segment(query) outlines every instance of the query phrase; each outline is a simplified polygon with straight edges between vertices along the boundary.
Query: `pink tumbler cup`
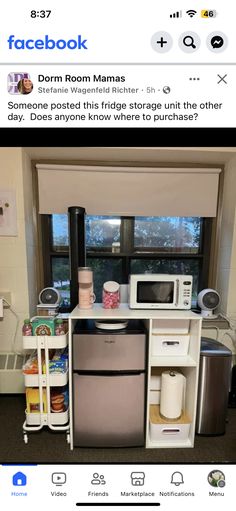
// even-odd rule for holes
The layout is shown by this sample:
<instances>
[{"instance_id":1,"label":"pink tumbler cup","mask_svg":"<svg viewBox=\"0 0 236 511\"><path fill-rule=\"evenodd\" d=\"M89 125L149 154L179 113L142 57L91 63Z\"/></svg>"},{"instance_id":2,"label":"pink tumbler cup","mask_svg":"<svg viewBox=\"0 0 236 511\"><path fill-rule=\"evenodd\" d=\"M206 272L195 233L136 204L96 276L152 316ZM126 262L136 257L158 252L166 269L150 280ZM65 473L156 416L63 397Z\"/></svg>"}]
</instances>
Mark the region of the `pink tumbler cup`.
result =
<instances>
[{"instance_id":1,"label":"pink tumbler cup","mask_svg":"<svg viewBox=\"0 0 236 511\"><path fill-rule=\"evenodd\" d=\"M91 309L96 298L94 293L93 290L93 272L91 268L89 267L79 267L78 270L78 277L79 289L78 300L79 308L84 309Z\"/></svg>"}]
</instances>

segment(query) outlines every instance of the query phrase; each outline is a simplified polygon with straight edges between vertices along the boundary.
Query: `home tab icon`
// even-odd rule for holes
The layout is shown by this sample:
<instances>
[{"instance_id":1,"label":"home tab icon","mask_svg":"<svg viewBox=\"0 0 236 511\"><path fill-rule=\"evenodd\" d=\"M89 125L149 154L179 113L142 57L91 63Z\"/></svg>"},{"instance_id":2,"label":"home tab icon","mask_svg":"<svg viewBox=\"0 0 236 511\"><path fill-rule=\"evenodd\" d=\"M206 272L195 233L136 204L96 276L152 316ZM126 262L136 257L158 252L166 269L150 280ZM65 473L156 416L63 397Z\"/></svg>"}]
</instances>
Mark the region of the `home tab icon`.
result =
<instances>
[{"instance_id":1,"label":"home tab icon","mask_svg":"<svg viewBox=\"0 0 236 511\"><path fill-rule=\"evenodd\" d=\"M17 473L13 475L12 482L14 486L25 486L27 483L27 478L25 474L21 472L17 472Z\"/></svg>"}]
</instances>

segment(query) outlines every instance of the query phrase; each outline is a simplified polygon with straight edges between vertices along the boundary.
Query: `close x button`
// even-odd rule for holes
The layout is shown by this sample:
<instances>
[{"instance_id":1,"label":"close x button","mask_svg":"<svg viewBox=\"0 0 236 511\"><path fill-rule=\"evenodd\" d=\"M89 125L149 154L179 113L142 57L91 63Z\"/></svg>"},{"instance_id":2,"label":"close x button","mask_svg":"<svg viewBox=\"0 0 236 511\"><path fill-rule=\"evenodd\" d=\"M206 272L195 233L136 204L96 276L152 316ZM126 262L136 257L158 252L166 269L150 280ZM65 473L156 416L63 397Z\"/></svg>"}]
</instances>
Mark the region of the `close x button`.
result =
<instances>
[{"instance_id":1,"label":"close x button","mask_svg":"<svg viewBox=\"0 0 236 511\"><path fill-rule=\"evenodd\" d=\"M226 79L228 75L226 74L222 76L219 74L217 74L217 84L226 84L228 83Z\"/></svg>"}]
</instances>

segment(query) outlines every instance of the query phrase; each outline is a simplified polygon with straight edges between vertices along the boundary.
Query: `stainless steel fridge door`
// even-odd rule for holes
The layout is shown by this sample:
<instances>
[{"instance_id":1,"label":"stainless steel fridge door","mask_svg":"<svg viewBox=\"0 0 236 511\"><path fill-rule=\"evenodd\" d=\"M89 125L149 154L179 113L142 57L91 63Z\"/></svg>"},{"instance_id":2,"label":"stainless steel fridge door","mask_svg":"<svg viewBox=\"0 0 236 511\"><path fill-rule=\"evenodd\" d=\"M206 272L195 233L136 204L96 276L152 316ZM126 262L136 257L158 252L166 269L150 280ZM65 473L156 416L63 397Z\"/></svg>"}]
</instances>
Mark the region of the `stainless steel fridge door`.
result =
<instances>
[{"instance_id":1,"label":"stainless steel fridge door","mask_svg":"<svg viewBox=\"0 0 236 511\"><path fill-rule=\"evenodd\" d=\"M141 371L145 369L146 335L142 333L140 334L115 334L108 333L104 334L94 334L90 335L86 334L73 334L73 370L103 371L110 370L122 370L124 371L137 370Z\"/></svg>"},{"instance_id":2,"label":"stainless steel fridge door","mask_svg":"<svg viewBox=\"0 0 236 511\"><path fill-rule=\"evenodd\" d=\"M114 375L110 376L98 375L89 375L73 374L74 401L74 445L78 446L95 447L111 447L144 446L144 436L145 400L144 396L145 388L145 373L129 375Z\"/></svg>"}]
</instances>

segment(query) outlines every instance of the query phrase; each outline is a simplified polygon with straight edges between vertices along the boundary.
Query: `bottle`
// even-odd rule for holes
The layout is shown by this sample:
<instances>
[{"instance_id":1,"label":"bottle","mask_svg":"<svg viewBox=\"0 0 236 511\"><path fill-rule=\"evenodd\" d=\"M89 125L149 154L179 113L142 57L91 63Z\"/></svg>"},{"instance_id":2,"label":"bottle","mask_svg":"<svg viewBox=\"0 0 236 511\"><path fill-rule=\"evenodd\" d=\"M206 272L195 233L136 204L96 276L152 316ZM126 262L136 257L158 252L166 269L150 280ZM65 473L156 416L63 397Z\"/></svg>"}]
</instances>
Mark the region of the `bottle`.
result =
<instances>
[{"instance_id":1,"label":"bottle","mask_svg":"<svg viewBox=\"0 0 236 511\"><path fill-rule=\"evenodd\" d=\"M103 298L103 307L106 309L113 309L118 308L120 304L120 300L119 283L118 283L114 281L108 281L104 283L103 288L103 295L102 300Z\"/></svg>"},{"instance_id":2,"label":"bottle","mask_svg":"<svg viewBox=\"0 0 236 511\"><path fill-rule=\"evenodd\" d=\"M78 275L79 291L78 300L79 308L84 309L91 309L96 298L94 293L93 290L93 272L91 268L89 267L79 267L78 270Z\"/></svg>"},{"instance_id":3,"label":"bottle","mask_svg":"<svg viewBox=\"0 0 236 511\"><path fill-rule=\"evenodd\" d=\"M55 335L65 335L66 331L65 330L65 326L62 319L58 319L56 320L55 331Z\"/></svg>"},{"instance_id":4,"label":"bottle","mask_svg":"<svg viewBox=\"0 0 236 511\"><path fill-rule=\"evenodd\" d=\"M30 321L30 319L25 319L24 322L22 329L22 332L23 336L32 336L32 325Z\"/></svg>"}]
</instances>

